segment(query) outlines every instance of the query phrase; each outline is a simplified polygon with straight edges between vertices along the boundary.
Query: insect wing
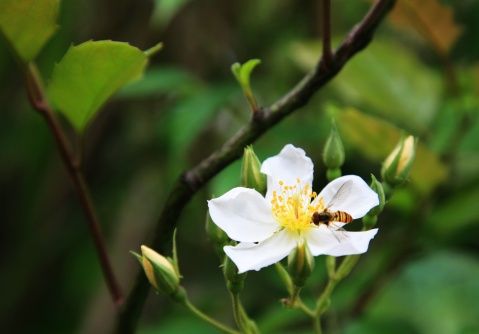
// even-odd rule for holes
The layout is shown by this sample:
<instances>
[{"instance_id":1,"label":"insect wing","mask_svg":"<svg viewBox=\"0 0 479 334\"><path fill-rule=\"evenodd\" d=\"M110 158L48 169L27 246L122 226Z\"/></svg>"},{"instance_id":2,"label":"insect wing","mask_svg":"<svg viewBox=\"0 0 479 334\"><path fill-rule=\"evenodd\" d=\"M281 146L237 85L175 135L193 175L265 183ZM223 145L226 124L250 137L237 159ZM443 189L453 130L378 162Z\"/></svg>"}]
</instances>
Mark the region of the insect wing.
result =
<instances>
[{"instance_id":1,"label":"insect wing","mask_svg":"<svg viewBox=\"0 0 479 334\"><path fill-rule=\"evenodd\" d=\"M346 240L348 238L347 231L341 226L345 225L339 222L330 222L328 226L329 231L330 231L337 240L339 242Z\"/></svg>"},{"instance_id":2,"label":"insect wing","mask_svg":"<svg viewBox=\"0 0 479 334\"><path fill-rule=\"evenodd\" d=\"M328 209L339 203L344 202L350 193L352 188L351 186L352 186L353 181L349 180L342 184L326 206L326 209Z\"/></svg>"}]
</instances>

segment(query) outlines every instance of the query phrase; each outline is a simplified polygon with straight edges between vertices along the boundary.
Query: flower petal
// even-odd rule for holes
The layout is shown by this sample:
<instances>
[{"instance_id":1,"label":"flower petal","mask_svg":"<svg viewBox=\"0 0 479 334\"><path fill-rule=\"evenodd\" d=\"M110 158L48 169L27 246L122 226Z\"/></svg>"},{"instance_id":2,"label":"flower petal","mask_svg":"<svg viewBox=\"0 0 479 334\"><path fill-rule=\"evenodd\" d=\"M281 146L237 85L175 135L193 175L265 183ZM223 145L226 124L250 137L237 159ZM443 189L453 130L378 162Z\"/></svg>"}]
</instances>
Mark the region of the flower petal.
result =
<instances>
[{"instance_id":1,"label":"flower petal","mask_svg":"<svg viewBox=\"0 0 479 334\"><path fill-rule=\"evenodd\" d=\"M367 251L370 240L377 234L378 229L374 229L366 231L357 232L335 231L330 229L322 224L319 228L311 230L306 236L306 240L311 252L314 256L321 255L342 256L347 255L360 254Z\"/></svg>"},{"instance_id":2,"label":"flower petal","mask_svg":"<svg viewBox=\"0 0 479 334\"><path fill-rule=\"evenodd\" d=\"M268 202L271 199L273 191L279 191L279 180L283 181L287 185L294 185L297 183L297 179L300 179L302 186L306 185L311 186L313 178L313 164L310 158L306 156L305 151L290 144L287 144L278 155L269 158L264 161L261 167L261 172L267 175L267 191L266 198Z\"/></svg>"},{"instance_id":3,"label":"flower petal","mask_svg":"<svg viewBox=\"0 0 479 334\"><path fill-rule=\"evenodd\" d=\"M350 214L354 219L363 217L371 209L379 204L378 195L367 185L363 179L358 176L352 175L346 175L338 178L329 183L321 192L318 197L323 198L326 207L331 211L344 211Z\"/></svg>"},{"instance_id":4,"label":"flower petal","mask_svg":"<svg viewBox=\"0 0 479 334\"><path fill-rule=\"evenodd\" d=\"M255 270L257 271L264 267L271 265L279 261L288 255L296 246L297 242L287 231L283 230L278 232L268 239L257 244L247 243L241 243L236 246L225 246L224 250L227 255L236 265L238 269L238 273L242 273L251 270Z\"/></svg>"},{"instance_id":5,"label":"flower petal","mask_svg":"<svg viewBox=\"0 0 479 334\"><path fill-rule=\"evenodd\" d=\"M209 213L214 223L224 231L231 239L242 242L255 242L262 241L272 236L280 227L272 215L270 207L261 194L255 190L241 187L236 187L220 197L208 201Z\"/></svg>"}]
</instances>

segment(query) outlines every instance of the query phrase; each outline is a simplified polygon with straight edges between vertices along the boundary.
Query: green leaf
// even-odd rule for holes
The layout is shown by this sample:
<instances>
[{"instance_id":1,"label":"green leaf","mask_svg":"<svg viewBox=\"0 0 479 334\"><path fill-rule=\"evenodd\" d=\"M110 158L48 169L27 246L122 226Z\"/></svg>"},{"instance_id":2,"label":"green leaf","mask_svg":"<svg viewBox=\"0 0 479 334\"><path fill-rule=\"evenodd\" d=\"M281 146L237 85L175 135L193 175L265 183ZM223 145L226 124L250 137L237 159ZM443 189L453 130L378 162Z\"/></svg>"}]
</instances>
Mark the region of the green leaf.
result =
<instances>
[{"instance_id":1,"label":"green leaf","mask_svg":"<svg viewBox=\"0 0 479 334\"><path fill-rule=\"evenodd\" d=\"M23 61L28 62L34 59L45 44L50 38L56 30L57 26L56 22L59 9L59 0L0 0L0 30L13 49Z\"/></svg>"},{"instance_id":2,"label":"green leaf","mask_svg":"<svg viewBox=\"0 0 479 334\"><path fill-rule=\"evenodd\" d=\"M479 223L479 211L477 209L479 194L479 189L477 186L471 189L458 191L439 203L436 208L431 214L427 221L429 228L431 228L441 236L447 236L456 233L460 233L472 225Z\"/></svg>"},{"instance_id":3,"label":"green leaf","mask_svg":"<svg viewBox=\"0 0 479 334\"><path fill-rule=\"evenodd\" d=\"M382 162L389 154L399 140L401 135L401 131L391 124L360 112L352 108L348 108L339 113L338 124L342 131L343 137L346 142L353 146L366 156L375 161ZM412 185L422 193L427 193L447 178L448 168L442 163L437 155L420 142L419 142L416 149L416 155L410 175Z\"/></svg>"},{"instance_id":4,"label":"green leaf","mask_svg":"<svg viewBox=\"0 0 479 334\"><path fill-rule=\"evenodd\" d=\"M439 107L440 96L442 92L441 78L437 73L429 69L420 62L416 54L396 44L379 40L358 55L357 59L347 65L334 82L334 87L354 105L364 105L375 114L383 116L410 132L421 133L427 131Z\"/></svg>"},{"instance_id":5,"label":"green leaf","mask_svg":"<svg viewBox=\"0 0 479 334\"><path fill-rule=\"evenodd\" d=\"M479 305L477 301L479 297L479 282L477 278L479 274L479 263L476 258L457 253L436 253L432 254L409 264L394 275L393 280L387 285L380 289L378 295L373 299L364 316L343 332L348 334L371 333L392 333L388 329L395 324L402 324L403 333L431 333L438 334L461 333L478 333L479 325L477 314L479 314ZM373 323L374 327L370 328Z\"/></svg>"},{"instance_id":6,"label":"green leaf","mask_svg":"<svg viewBox=\"0 0 479 334\"><path fill-rule=\"evenodd\" d=\"M199 89L192 95L183 99L178 103L168 112L168 116L166 120L169 143L174 150L179 156L189 155L188 150L189 146L211 119L211 117L231 99L235 92L234 86L225 84Z\"/></svg>"},{"instance_id":7,"label":"green leaf","mask_svg":"<svg viewBox=\"0 0 479 334\"><path fill-rule=\"evenodd\" d=\"M247 89L250 90L250 78L251 74L255 67L261 63L261 60L257 59L251 59L242 65L238 63L233 64L231 68L232 71L238 81L243 88L243 89Z\"/></svg>"},{"instance_id":8,"label":"green leaf","mask_svg":"<svg viewBox=\"0 0 479 334\"><path fill-rule=\"evenodd\" d=\"M123 42L107 41L89 41L70 48L60 62L55 66L48 89L48 94L54 106L65 115L78 132L82 132L100 108L116 91L129 82L141 76L147 63L147 55L137 48Z\"/></svg>"},{"instance_id":9,"label":"green leaf","mask_svg":"<svg viewBox=\"0 0 479 334\"><path fill-rule=\"evenodd\" d=\"M188 4L192 0L154 0L154 9L153 14L151 20L152 25L156 26L161 28L167 26L168 24L183 7Z\"/></svg>"},{"instance_id":10,"label":"green leaf","mask_svg":"<svg viewBox=\"0 0 479 334\"><path fill-rule=\"evenodd\" d=\"M119 93L120 97L142 99L163 96L164 95L181 98L195 93L202 88L200 80L195 77L190 73L178 67L168 66L149 66L142 79L142 80L132 83L123 88Z\"/></svg>"},{"instance_id":11,"label":"green leaf","mask_svg":"<svg viewBox=\"0 0 479 334\"><path fill-rule=\"evenodd\" d=\"M442 84L440 74L430 69L422 63L413 52L393 42L379 39L375 39L373 43L355 57L353 61L349 62L331 84L334 89L339 93L342 100L346 100L349 105L360 106L366 112L383 117L400 126L408 131L416 134L428 131L431 124L439 108L442 91ZM297 42L291 45L290 51L292 59L304 70L309 70L316 65L318 54L320 50L319 43Z\"/></svg>"}]
</instances>

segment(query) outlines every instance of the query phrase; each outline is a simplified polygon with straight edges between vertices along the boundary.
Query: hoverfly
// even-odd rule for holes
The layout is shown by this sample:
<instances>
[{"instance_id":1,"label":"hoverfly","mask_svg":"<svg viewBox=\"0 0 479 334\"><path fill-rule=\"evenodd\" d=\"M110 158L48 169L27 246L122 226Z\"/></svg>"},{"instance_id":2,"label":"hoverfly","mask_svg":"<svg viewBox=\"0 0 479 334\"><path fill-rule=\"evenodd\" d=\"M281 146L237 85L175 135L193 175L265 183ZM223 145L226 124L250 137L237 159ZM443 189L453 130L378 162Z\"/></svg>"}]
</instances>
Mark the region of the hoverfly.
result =
<instances>
[{"instance_id":1,"label":"hoverfly","mask_svg":"<svg viewBox=\"0 0 479 334\"><path fill-rule=\"evenodd\" d=\"M323 211L319 212L314 212L311 218L311 222L318 227L320 224L324 224L333 232L337 230L343 230L342 227L345 224L352 222L353 218L350 214L344 211L336 210L335 212L329 209L336 204L342 202L347 195L348 195L351 188L350 186L353 181L348 181L341 185L341 186L335 194L327 204ZM334 226L336 222L338 225Z\"/></svg>"}]
</instances>

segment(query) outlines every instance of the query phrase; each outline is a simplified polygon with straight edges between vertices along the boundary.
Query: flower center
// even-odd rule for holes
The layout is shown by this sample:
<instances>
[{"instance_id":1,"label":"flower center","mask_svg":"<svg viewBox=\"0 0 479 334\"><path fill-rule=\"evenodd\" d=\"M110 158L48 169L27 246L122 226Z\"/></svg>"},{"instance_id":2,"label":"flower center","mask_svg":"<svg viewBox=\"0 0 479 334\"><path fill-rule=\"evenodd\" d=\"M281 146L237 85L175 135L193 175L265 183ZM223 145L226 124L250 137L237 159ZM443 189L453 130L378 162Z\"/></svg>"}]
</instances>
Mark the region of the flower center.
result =
<instances>
[{"instance_id":1,"label":"flower center","mask_svg":"<svg viewBox=\"0 0 479 334\"><path fill-rule=\"evenodd\" d=\"M300 179L297 179L295 185L285 185L283 181L279 181L280 190L273 192L273 196L271 202L273 215L282 227L293 233L301 234L306 231L315 226L311 221L314 212L322 211L324 208L324 202L321 198L317 199L317 193L312 191L310 185L302 185Z\"/></svg>"}]
</instances>

